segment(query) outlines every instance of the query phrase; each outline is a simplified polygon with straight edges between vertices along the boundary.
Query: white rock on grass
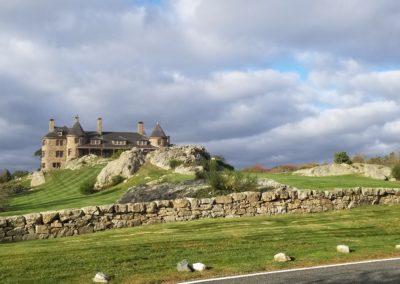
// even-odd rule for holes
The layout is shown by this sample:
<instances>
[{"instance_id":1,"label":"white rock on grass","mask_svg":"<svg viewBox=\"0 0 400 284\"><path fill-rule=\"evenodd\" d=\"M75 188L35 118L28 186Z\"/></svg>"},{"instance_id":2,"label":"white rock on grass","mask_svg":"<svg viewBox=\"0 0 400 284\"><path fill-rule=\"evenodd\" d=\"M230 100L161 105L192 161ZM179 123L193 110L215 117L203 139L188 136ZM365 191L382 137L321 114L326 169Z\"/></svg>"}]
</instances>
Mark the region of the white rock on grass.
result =
<instances>
[{"instance_id":1,"label":"white rock on grass","mask_svg":"<svg viewBox=\"0 0 400 284\"><path fill-rule=\"evenodd\" d=\"M291 261L291 258L287 255L284 253L279 253L274 256L274 261L279 262L286 262Z\"/></svg>"},{"instance_id":2,"label":"white rock on grass","mask_svg":"<svg viewBox=\"0 0 400 284\"><path fill-rule=\"evenodd\" d=\"M205 268L207 268L205 264L201 263L196 263L192 264L193 269L196 271L203 271L207 269Z\"/></svg>"},{"instance_id":3,"label":"white rock on grass","mask_svg":"<svg viewBox=\"0 0 400 284\"><path fill-rule=\"evenodd\" d=\"M108 275L104 273L100 272L98 272L93 279L93 282L98 283L108 283L111 279L112 278Z\"/></svg>"},{"instance_id":4,"label":"white rock on grass","mask_svg":"<svg viewBox=\"0 0 400 284\"><path fill-rule=\"evenodd\" d=\"M400 250L400 245L396 245L395 248Z\"/></svg>"},{"instance_id":5,"label":"white rock on grass","mask_svg":"<svg viewBox=\"0 0 400 284\"><path fill-rule=\"evenodd\" d=\"M180 272L192 272L193 270L193 269L190 263L185 259L183 260L177 264L177 271Z\"/></svg>"},{"instance_id":6,"label":"white rock on grass","mask_svg":"<svg viewBox=\"0 0 400 284\"><path fill-rule=\"evenodd\" d=\"M45 183L45 177L43 171L36 171L30 176L31 178L31 187L35 187L41 185Z\"/></svg>"},{"instance_id":7,"label":"white rock on grass","mask_svg":"<svg viewBox=\"0 0 400 284\"><path fill-rule=\"evenodd\" d=\"M349 254L347 253L351 253L350 252L349 246L345 245L339 245L336 247L337 251L337 252Z\"/></svg>"}]
</instances>

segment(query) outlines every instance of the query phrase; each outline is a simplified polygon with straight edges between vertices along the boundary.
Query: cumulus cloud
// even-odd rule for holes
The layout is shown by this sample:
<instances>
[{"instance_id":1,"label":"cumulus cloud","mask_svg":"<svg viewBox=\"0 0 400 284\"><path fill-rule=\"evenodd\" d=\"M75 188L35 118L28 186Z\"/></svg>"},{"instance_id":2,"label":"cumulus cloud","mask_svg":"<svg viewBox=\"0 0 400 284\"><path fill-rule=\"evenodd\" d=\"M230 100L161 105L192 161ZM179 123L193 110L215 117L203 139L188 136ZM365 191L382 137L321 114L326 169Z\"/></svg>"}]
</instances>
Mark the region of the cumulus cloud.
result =
<instances>
[{"instance_id":1,"label":"cumulus cloud","mask_svg":"<svg viewBox=\"0 0 400 284\"><path fill-rule=\"evenodd\" d=\"M84 129L94 130L96 117L103 116L105 128L111 130L134 130L137 121L144 120L148 133L156 120L160 122L175 143L205 143L212 152L224 155L238 167L258 163L269 165L281 163L328 160L338 147L353 153L363 152L374 154L398 149L399 123L396 116L399 110L400 72L394 63L399 61L397 36L400 26L400 4L396 1L278 1L154 1L149 4L145 1L63 1L37 0L34 4L17 0L0 2L0 97L0 168L36 168L39 163L31 154L40 147L40 138L46 132L48 119L55 118L58 125L71 125L74 116L79 113Z\"/></svg>"}]
</instances>

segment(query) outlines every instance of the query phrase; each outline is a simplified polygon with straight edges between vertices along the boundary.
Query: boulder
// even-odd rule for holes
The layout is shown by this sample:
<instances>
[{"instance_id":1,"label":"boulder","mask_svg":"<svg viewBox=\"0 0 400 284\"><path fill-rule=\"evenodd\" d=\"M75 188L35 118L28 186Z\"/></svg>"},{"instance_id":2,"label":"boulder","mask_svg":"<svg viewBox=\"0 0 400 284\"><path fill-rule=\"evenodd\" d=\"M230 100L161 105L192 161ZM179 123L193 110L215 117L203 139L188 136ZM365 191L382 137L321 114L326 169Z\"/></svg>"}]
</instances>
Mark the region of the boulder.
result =
<instances>
[{"instance_id":1,"label":"boulder","mask_svg":"<svg viewBox=\"0 0 400 284\"><path fill-rule=\"evenodd\" d=\"M112 183L112 178L116 176L121 176L124 178L130 178L134 173L138 171L145 161L145 156L143 152L138 148L134 147L133 149L123 152L117 160L111 161L104 167L97 177L95 185L95 189L101 189L108 186Z\"/></svg>"},{"instance_id":2,"label":"boulder","mask_svg":"<svg viewBox=\"0 0 400 284\"><path fill-rule=\"evenodd\" d=\"M396 244L395 249L399 249L400 251L400 245L397 245Z\"/></svg>"},{"instance_id":3,"label":"boulder","mask_svg":"<svg viewBox=\"0 0 400 284\"><path fill-rule=\"evenodd\" d=\"M107 163L108 159L102 158L96 155L92 154L88 155L86 155L74 160L67 161L64 166L65 169L76 170L78 170L84 167L91 166L95 166L95 165Z\"/></svg>"},{"instance_id":4,"label":"boulder","mask_svg":"<svg viewBox=\"0 0 400 284\"><path fill-rule=\"evenodd\" d=\"M391 168L382 165L358 163L355 163L350 165L346 164L331 164L319 166L312 168L299 170L294 172L293 175L312 176L316 177L327 176L334 176L341 175L358 174L367 177L375 179L386 180L390 180L391 176Z\"/></svg>"},{"instance_id":5,"label":"boulder","mask_svg":"<svg viewBox=\"0 0 400 284\"><path fill-rule=\"evenodd\" d=\"M156 166L166 170L171 170L170 163L173 160L177 161L178 165L174 168L174 172L184 174L195 174L195 172L202 169L200 166L203 160L210 160L210 155L207 151L204 146L188 145L183 145L181 146L174 146L157 149L157 150L150 153L146 156L146 161L147 161Z\"/></svg>"},{"instance_id":6,"label":"boulder","mask_svg":"<svg viewBox=\"0 0 400 284\"><path fill-rule=\"evenodd\" d=\"M108 283L111 279L112 278L108 275L104 273L100 272L98 272L93 279L93 282L98 283Z\"/></svg>"},{"instance_id":7,"label":"boulder","mask_svg":"<svg viewBox=\"0 0 400 284\"><path fill-rule=\"evenodd\" d=\"M185 259L183 260L177 264L177 268L178 272L192 272L193 270L193 269L189 262Z\"/></svg>"},{"instance_id":8,"label":"boulder","mask_svg":"<svg viewBox=\"0 0 400 284\"><path fill-rule=\"evenodd\" d=\"M278 188L286 187L282 184L271 179L265 178L261 178L259 179L258 180L258 188L279 189Z\"/></svg>"},{"instance_id":9,"label":"boulder","mask_svg":"<svg viewBox=\"0 0 400 284\"><path fill-rule=\"evenodd\" d=\"M291 258L287 255L284 253L279 253L274 256L274 261L279 262L286 262L291 261Z\"/></svg>"},{"instance_id":10,"label":"boulder","mask_svg":"<svg viewBox=\"0 0 400 284\"><path fill-rule=\"evenodd\" d=\"M202 263L194 263L193 265L192 263L192 268L196 271L203 271L207 269L206 265Z\"/></svg>"},{"instance_id":11,"label":"boulder","mask_svg":"<svg viewBox=\"0 0 400 284\"><path fill-rule=\"evenodd\" d=\"M41 171L36 171L30 176L31 180L30 186L32 187L36 187L41 185L45 183L45 179L44 172L40 170Z\"/></svg>"},{"instance_id":12,"label":"boulder","mask_svg":"<svg viewBox=\"0 0 400 284\"><path fill-rule=\"evenodd\" d=\"M338 252L347 254L351 252L350 251L349 246L345 245L339 245L336 247L337 251Z\"/></svg>"}]
</instances>

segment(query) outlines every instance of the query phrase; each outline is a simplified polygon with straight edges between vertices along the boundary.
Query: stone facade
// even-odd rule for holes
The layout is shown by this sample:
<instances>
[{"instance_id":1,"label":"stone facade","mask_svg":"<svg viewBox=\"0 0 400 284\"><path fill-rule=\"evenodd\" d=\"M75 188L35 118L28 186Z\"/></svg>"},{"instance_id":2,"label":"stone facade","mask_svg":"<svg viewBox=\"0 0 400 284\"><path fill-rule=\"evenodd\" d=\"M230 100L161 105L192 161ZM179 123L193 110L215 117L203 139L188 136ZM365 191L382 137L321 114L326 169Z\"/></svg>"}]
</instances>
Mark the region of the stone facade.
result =
<instances>
[{"instance_id":1,"label":"stone facade","mask_svg":"<svg viewBox=\"0 0 400 284\"><path fill-rule=\"evenodd\" d=\"M55 125L54 119L50 119L49 124L49 132L42 138L41 169L46 171L58 168L63 168L67 162L84 156L92 154L106 158L110 157L114 153L119 150L128 150L134 147L141 149L145 152L153 151L162 147L168 147L170 144L170 137L166 135L159 123L156 124L150 137L145 134L143 122L138 122L137 127L137 132L109 132L103 131L102 119L98 118L96 131L84 131L79 121L79 117L76 117L74 125L70 128L66 126L60 127Z\"/></svg>"},{"instance_id":2,"label":"stone facade","mask_svg":"<svg viewBox=\"0 0 400 284\"><path fill-rule=\"evenodd\" d=\"M183 221L204 218L253 216L260 215L310 213L322 212L330 210L350 209L362 205L389 204L400 204L400 189L367 188L343 189L331 191L303 190L295 190L279 189L262 193L254 192L235 193L225 196L220 196L213 198L196 199L190 198L158 201L143 203L118 204L98 206L92 206L79 209L71 209L0 218L0 242L63 237L83 234L110 229L130 227L148 224Z\"/></svg>"}]
</instances>

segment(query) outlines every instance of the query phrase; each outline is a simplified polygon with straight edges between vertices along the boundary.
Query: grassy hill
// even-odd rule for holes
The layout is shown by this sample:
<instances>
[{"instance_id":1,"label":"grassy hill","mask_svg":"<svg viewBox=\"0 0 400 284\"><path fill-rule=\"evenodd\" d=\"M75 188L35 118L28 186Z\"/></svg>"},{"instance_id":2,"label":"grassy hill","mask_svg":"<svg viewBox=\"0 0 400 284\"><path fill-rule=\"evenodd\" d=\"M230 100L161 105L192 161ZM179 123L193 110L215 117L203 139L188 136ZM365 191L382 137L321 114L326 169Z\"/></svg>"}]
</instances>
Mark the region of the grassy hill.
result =
<instances>
[{"instance_id":1,"label":"grassy hill","mask_svg":"<svg viewBox=\"0 0 400 284\"><path fill-rule=\"evenodd\" d=\"M227 219L206 219L188 222L153 225L106 231L93 234L64 238L0 244L0 274L2 283L89 283L97 271L105 272L113 276L112 283L167 283L196 278L282 269L374 258L400 256L400 252L394 249L395 244L399 244L400 227L395 225L400 223L400 205L393 206L370 206L356 209L304 215L289 215L254 217ZM213 268L200 273L177 273L175 264L185 258L192 262L202 262ZM276 263L272 261L273 255L283 251L296 259L287 263ZM336 253L336 245L343 243L349 245L354 251L348 255Z\"/></svg>"},{"instance_id":2,"label":"grassy hill","mask_svg":"<svg viewBox=\"0 0 400 284\"><path fill-rule=\"evenodd\" d=\"M124 194L129 187L162 178L166 181L176 182L187 179L193 179L193 176L174 174L168 171L149 165L144 165L135 176L130 179L126 182L90 195L85 195L79 192L79 186L88 180L95 178L101 170L103 165L93 166L74 171L70 170L60 170L49 172L46 176L46 183L26 193L13 197L10 202L8 210L0 213L0 216L7 216L69 208L78 208L95 205L112 204Z\"/></svg>"},{"instance_id":3,"label":"grassy hill","mask_svg":"<svg viewBox=\"0 0 400 284\"><path fill-rule=\"evenodd\" d=\"M332 176L322 177L309 177L305 176L293 175L290 173L258 173L256 177L263 178L268 178L276 181L283 184L288 185L302 189L319 189L324 190L328 189L341 188L367 187L376 188L382 187L383 188L400 188L400 183L397 181L388 181L378 180L361 176L355 175Z\"/></svg>"}]
</instances>

